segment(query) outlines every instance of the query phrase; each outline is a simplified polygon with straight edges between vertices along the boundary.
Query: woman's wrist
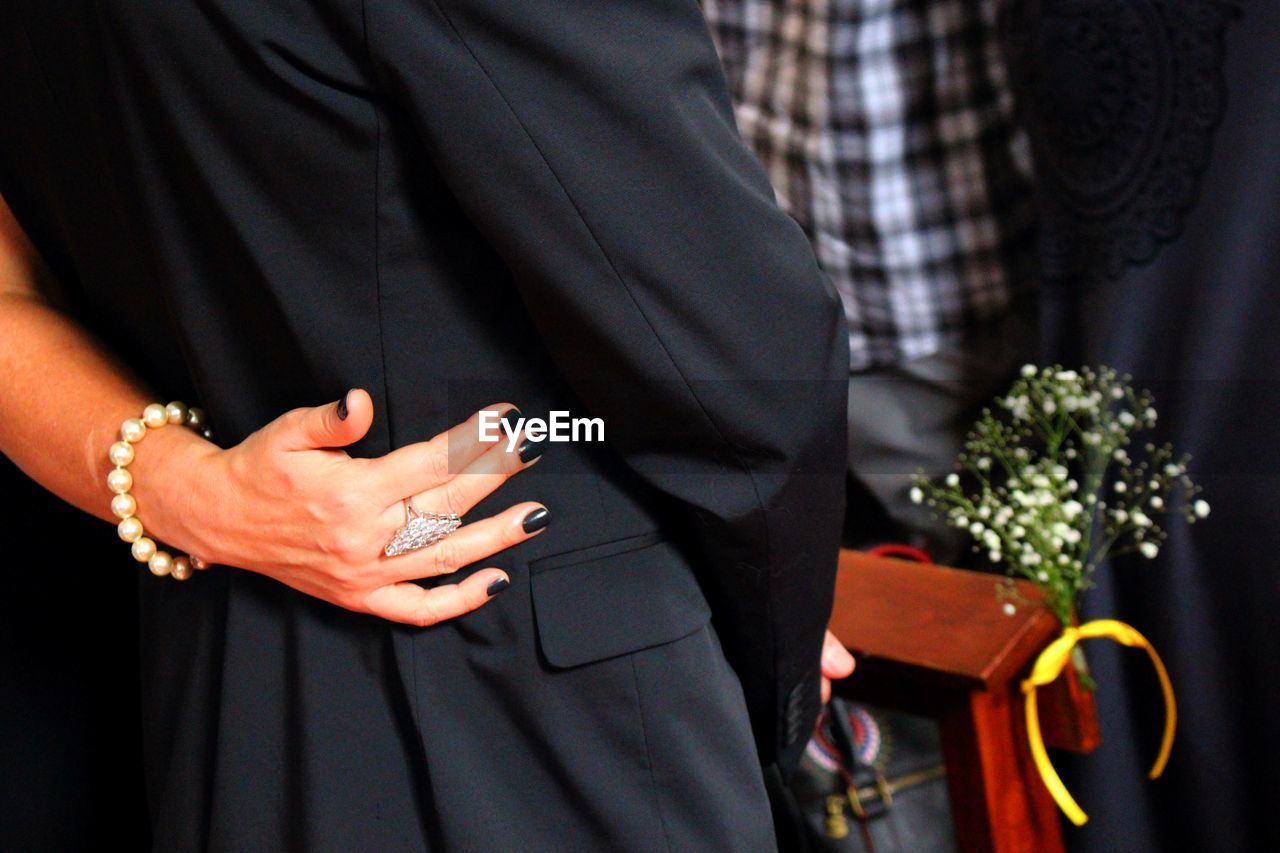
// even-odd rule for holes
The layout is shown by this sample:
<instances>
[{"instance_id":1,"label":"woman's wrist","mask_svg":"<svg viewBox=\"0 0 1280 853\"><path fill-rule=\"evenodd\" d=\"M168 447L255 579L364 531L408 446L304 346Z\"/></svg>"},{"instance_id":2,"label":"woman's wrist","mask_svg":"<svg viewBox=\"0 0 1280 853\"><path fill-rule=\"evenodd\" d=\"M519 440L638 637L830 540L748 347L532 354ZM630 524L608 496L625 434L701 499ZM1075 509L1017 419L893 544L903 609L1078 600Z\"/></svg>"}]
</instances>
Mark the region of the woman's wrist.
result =
<instances>
[{"instance_id":1,"label":"woman's wrist","mask_svg":"<svg viewBox=\"0 0 1280 853\"><path fill-rule=\"evenodd\" d=\"M160 546L180 551L208 560L207 546L197 534L199 526L194 513L198 508L195 503L196 487L206 476L211 458L221 450L193 429L175 426L170 428L147 429L144 438L133 443L134 455L127 469L133 480L128 492L136 503L135 516L143 525L147 536ZM106 483L106 478L115 467L107 455L107 447L100 450L104 463L101 482ZM103 502L109 507L114 494L104 486Z\"/></svg>"}]
</instances>

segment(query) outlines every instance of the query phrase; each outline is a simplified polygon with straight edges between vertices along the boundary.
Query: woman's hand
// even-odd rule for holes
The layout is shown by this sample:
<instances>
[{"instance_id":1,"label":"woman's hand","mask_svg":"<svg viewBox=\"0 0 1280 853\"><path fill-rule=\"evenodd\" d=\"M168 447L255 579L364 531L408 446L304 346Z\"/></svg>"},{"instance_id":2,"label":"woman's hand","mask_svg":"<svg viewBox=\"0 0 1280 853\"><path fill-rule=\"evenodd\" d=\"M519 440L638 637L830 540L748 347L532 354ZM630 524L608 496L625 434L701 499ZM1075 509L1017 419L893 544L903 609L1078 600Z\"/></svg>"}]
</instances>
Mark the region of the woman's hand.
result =
<instances>
[{"instance_id":1,"label":"woman's hand","mask_svg":"<svg viewBox=\"0 0 1280 853\"><path fill-rule=\"evenodd\" d=\"M134 489L143 519L155 515L160 506L164 517L158 533L206 562L233 566L267 575L300 591L342 607L424 627L479 608L509 582L499 569L478 570L461 582L428 589L407 581L447 574L536 535L547 522L546 509L535 503L520 503L495 516L464 524L442 541L397 557L384 557L383 548L406 518L402 498L411 498L415 509L462 515L513 475L537 461L524 447L528 461L522 461L520 451L507 452L507 442L480 443L477 415L428 441L406 446L374 459L352 458L342 448L364 437L373 420L373 403L366 391L354 389L343 402L287 412L226 451L204 442L183 451L155 454L152 471L138 471ZM190 490L182 495L174 484L163 493L146 488L162 480L176 481ZM156 468L183 466L180 478L166 478ZM150 455L143 444L134 467L140 467ZM503 414L515 407L500 403L487 409Z\"/></svg>"}]
</instances>

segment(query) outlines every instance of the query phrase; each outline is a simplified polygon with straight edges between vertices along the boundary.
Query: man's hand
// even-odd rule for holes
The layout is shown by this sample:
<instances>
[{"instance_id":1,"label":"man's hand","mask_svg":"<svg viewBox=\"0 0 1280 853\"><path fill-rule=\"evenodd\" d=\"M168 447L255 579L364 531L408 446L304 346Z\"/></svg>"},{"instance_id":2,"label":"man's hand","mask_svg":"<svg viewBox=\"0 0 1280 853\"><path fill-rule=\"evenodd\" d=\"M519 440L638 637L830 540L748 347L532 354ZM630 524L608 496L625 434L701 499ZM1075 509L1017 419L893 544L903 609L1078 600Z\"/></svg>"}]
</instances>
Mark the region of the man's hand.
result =
<instances>
[{"instance_id":1,"label":"man's hand","mask_svg":"<svg viewBox=\"0 0 1280 853\"><path fill-rule=\"evenodd\" d=\"M821 697L824 704L830 700L832 689L832 680L848 677L854 671L855 665L854 658L837 638L828 630L825 636L821 664Z\"/></svg>"}]
</instances>

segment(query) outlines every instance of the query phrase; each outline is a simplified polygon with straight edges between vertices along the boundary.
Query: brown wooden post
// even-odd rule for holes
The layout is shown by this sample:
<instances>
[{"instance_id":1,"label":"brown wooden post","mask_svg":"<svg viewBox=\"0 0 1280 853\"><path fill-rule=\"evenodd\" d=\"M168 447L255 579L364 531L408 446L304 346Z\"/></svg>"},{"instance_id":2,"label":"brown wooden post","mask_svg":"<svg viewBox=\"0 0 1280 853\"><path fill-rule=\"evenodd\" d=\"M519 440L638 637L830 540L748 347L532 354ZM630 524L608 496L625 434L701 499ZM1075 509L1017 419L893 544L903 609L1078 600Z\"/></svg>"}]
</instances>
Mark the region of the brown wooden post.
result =
<instances>
[{"instance_id":1,"label":"brown wooden post","mask_svg":"<svg viewBox=\"0 0 1280 853\"><path fill-rule=\"evenodd\" d=\"M1057 810L1023 747L1026 727L1021 723L1021 706L1010 690L968 691L938 718L958 848L961 853L992 851L999 853L1057 853L1063 849Z\"/></svg>"},{"instance_id":2,"label":"brown wooden post","mask_svg":"<svg viewBox=\"0 0 1280 853\"><path fill-rule=\"evenodd\" d=\"M1020 683L1038 652L1061 631L1055 617L1038 604L1040 596L1033 584L1019 582L1018 594L1027 600L1010 617L995 594L995 576L844 551L842 555L831 629L859 659L854 676L836 685L841 694L899 710L931 716L939 721L958 848L965 853L1057 853L1063 849L1060 817L1031 760L1026 737ZM1096 716L1090 695L1080 693L1077 684L1063 684L1060 689L1041 691L1045 740L1056 746L1088 752L1098 743Z\"/></svg>"}]
</instances>

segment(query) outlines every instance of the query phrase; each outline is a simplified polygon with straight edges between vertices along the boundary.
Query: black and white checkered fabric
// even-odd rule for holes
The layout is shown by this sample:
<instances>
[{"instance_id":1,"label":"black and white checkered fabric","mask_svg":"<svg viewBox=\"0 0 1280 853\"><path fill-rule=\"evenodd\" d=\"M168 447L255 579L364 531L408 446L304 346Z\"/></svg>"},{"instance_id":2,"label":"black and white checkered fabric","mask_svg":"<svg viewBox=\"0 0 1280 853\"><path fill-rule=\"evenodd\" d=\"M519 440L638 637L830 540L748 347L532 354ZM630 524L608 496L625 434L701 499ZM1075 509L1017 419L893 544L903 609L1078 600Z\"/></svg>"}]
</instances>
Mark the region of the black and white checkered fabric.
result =
<instances>
[{"instance_id":1,"label":"black and white checkered fabric","mask_svg":"<svg viewBox=\"0 0 1280 853\"><path fill-rule=\"evenodd\" d=\"M1029 148L1013 117L1013 103L996 29L996 0L702 0L727 75L741 133L763 162L783 207L810 236L820 263L842 295L851 331L851 370L890 365L931 354L1005 312L1015 292L1036 286Z\"/></svg>"}]
</instances>

